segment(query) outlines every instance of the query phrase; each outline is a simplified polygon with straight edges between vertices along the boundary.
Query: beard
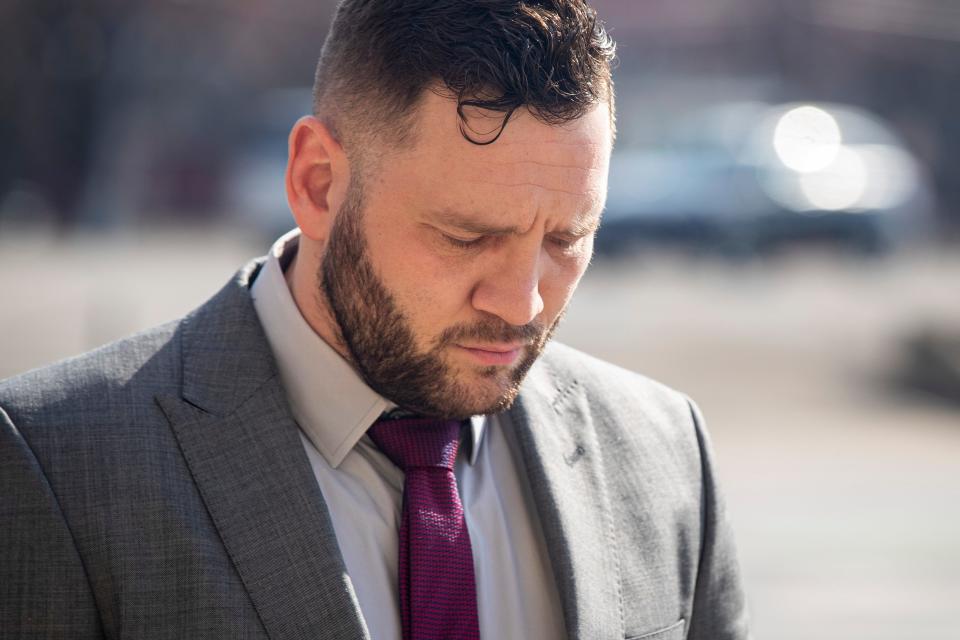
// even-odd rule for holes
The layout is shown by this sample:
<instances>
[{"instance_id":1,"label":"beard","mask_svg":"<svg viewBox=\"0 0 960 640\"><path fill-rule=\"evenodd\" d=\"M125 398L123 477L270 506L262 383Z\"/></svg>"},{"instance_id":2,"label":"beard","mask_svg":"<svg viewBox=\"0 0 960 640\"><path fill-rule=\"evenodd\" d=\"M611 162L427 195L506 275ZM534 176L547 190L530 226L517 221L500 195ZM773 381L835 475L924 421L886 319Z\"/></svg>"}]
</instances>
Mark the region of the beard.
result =
<instances>
[{"instance_id":1,"label":"beard","mask_svg":"<svg viewBox=\"0 0 960 640\"><path fill-rule=\"evenodd\" d=\"M522 380L549 340L562 314L548 327L535 322L522 326L512 325L491 314L474 323L449 326L433 339L426 350L419 349L411 324L376 272L368 256L367 243L361 225L364 212L362 187L353 179L344 203L335 220L319 270L320 295L336 322L337 338L355 368L371 389L402 408L427 417L460 420L476 415L495 413L508 409L517 396ZM523 342L525 346L516 364L510 368L498 366L477 367L461 372L445 358L445 351L463 340L478 340L486 342Z\"/></svg>"}]
</instances>

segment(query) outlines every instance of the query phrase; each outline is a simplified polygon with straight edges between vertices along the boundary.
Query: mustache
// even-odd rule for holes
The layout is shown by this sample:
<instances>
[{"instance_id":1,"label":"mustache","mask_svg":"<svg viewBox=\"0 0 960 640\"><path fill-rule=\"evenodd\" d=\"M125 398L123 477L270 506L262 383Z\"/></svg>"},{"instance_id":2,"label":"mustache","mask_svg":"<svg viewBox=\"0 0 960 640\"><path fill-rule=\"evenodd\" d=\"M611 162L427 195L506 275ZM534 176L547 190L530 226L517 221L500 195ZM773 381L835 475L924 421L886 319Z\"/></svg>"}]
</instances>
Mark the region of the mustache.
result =
<instances>
[{"instance_id":1,"label":"mustache","mask_svg":"<svg viewBox=\"0 0 960 640\"><path fill-rule=\"evenodd\" d=\"M472 324L456 325L445 329L436 340L438 347L446 346L467 339L494 342L523 342L527 344L537 344L548 330L542 323L531 323L521 326L511 325L501 320L490 320Z\"/></svg>"}]
</instances>

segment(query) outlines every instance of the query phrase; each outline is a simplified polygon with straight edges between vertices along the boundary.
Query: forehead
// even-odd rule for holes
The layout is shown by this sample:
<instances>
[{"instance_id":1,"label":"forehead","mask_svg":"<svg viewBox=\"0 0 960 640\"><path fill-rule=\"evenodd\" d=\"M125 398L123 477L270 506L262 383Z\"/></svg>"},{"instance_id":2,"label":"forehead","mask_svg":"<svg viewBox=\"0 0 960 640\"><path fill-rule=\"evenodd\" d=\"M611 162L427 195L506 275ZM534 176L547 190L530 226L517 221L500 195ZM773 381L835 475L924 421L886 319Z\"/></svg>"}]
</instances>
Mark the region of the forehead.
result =
<instances>
[{"instance_id":1,"label":"forehead","mask_svg":"<svg viewBox=\"0 0 960 640\"><path fill-rule=\"evenodd\" d=\"M412 196L427 194L440 207L470 206L510 216L531 215L554 210L585 214L591 212L599 213L604 201L611 141L610 116L606 104L596 105L581 117L568 123L552 125L541 122L523 108L513 115L496 141L487 145L478 145L465 138L461 131L461 123L472 138L486 141L494 136L502 120L502 114L468 113L466 122L460 122L455 100L426 91L414 121L417 129L414 144L391 155L386 163L396 183L393 187Z\"/></svg>"}]
</instances>

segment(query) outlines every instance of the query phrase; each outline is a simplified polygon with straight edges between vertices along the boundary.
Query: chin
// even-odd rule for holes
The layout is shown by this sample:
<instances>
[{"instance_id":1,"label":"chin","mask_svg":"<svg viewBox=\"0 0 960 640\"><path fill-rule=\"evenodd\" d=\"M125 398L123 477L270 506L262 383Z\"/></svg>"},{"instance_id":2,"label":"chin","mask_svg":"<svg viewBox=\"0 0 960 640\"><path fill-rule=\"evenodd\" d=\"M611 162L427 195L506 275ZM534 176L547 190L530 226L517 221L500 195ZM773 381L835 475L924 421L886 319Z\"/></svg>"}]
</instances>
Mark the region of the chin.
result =
<instances>
[{"instance_id":1,"label":"chin","mask_svg":"<svg viewBox=\"0 0 960 640\"><path fill-rule=\"evenodd\" d=\"M470 415L478 415L496 413L509 409L519 393L519 384L515 382L513 369L505 370L501 367L485 367L475 371L469 380L461 380L461 388L469 389L470 400L463 409Z\"/></svg>"}]
</instances>

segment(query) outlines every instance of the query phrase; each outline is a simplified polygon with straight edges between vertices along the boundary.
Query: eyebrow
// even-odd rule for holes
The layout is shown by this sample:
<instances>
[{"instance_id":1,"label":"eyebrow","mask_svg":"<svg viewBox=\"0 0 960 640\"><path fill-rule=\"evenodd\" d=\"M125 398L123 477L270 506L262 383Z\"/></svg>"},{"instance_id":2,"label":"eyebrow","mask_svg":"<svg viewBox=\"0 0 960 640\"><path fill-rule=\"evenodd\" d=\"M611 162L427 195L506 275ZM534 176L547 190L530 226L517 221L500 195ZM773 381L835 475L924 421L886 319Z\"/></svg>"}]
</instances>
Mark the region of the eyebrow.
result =
<instances>
[{"instance_id":1,"label":"eyebrow","mask_svg":"<svg viewBox=\"0 0 960 640\"><path fill-rule=\"evenodd\" d=\"M502 226L485 223L480 220L481 216L476 214L468 214L448 209L433 211L433 217L440 223L471 233L486 235L508 235L518 233L520 228L515 225Z\"/></svg>"},{"instance_id":2,"label":"eyebrow","mask_svg":"<svg viewBox=\"0 0 960 640\"><path fill-rule=\"evenodd\" d=\"M503 236L520 233L520 228L515 225L495 225L479 221L480 216L462 213L447 209L435 211L433 214L436 220L444 224L469 233L488 236ZM584 237L596 231L600 224L600 215L584 222L579 216L569 228L556 231L561 235L577 238Z\"/></svg>"}]
</instances>

